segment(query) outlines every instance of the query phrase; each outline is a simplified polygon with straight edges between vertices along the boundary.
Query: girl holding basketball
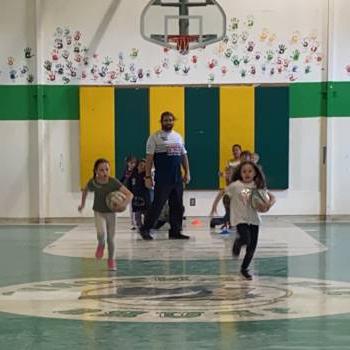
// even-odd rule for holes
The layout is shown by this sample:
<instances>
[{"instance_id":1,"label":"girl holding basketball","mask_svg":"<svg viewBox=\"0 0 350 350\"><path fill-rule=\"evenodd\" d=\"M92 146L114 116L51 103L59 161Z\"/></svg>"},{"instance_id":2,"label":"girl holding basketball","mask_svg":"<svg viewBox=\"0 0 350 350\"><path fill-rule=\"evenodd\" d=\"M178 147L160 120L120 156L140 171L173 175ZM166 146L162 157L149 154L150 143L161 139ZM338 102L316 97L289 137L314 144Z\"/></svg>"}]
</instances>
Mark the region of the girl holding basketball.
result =
<instances>
[{"instance_id":1,"label":"girl holding basketball","mask_svg":"<svg viewBox=\"0 0 350 350\"><path fill-rule=\"evenodd\" d=\"M116 265L115 232L115 212L112 212L108 207L106 203L106 198L109 193L116 191L118 191L122 193L118 211L123 211L130 202L133 196L131 192L118 180L110 176L110 165L108 160L100 158L95 161L93 171L93 176L82 191L81 203L77 209L81 212L85 205L86 199L89 191L94 192L94 199L93 206L98 243L95 255L96 259L101 259L103 256L105 245L105 239L107 236L108 252L108 259L107 261L108 269L113 271L116 270Z\"/></svg>"},{"instance_id":2,"label":"girl holding basketball","mask_svg":"<svg viewBox=\"0 0 350 350\"><path fill-rule=\"evenodd\" d=\"M275 198L269 191L267 196L268 200L264 202L259 202L256 208L252 208L250 199L253 190L258 189L262 190L266 189L266 184L264 175L262 171L254 162L248 161L241 162L233 176L231 184L226 188L225 192L230 198L230 211L231 225L237 228L237 237L233 245L232 252L234 256L238 257L242 246L246 245L246 252L241 267L241 274L246 280L251 280L252 276L249 272L248 268L254 255L257 246L259 227L261 220L258 212L267 212L275 202Z\"/></svg>"}]
</instances>

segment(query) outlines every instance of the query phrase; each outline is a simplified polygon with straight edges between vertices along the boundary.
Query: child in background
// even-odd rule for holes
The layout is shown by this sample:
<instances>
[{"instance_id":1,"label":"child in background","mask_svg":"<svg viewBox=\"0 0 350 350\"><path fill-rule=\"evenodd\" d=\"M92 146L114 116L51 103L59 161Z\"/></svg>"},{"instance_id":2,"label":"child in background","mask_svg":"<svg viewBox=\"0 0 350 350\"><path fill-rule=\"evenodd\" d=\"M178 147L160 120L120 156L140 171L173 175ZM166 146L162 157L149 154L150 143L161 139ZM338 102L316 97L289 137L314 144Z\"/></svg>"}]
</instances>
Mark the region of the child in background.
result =
<instances>
[{"instance_id":1,"label":"child in background","mask_svg":"<svg viewBox=\"0 0 350 350\"><path fill-rule=\"evenodd\" d=\"M120 180L124 186L125 186L130 190L131 190L130 185L130 178L132 175L136 170L137 162L137 158L133 155L128 155L125 160L126 164L121 178ZM135 225L136 227L135 219L133 213L131 205L130 207L130 212L131 230L135 230L136 229Z\"/></svg>"},{"instance_id":2,"label":"child in background","mask_svg":"<svg viewBox=\"0 0 350 350\"><path fill-rule=\"evenodd\" d=\"M261 220L257 210L250 205L249 196L250 191L255 188L260 189L266 189L265 177L262 171L254 162L248 161L243 161L239 166L233 177L233 182L226 188L225 192L230 198L230 211L231 225L236 226L237 232L237 237L234 242L232 250L233 255L238 257L242 246L246 245L246 252L241 267L241 274L246 280L251 280L252 276L249 272L248 268L254 255L258 240L259 226ZM261 211L267 211L275 202L275 197L269 192L270 201L265 208L261 208Z\"/></svg>"},{"instance_id":3,"label":"child in background","mask_svg":"<svg viewBox=\"0 0 350 350\"><path fill-rule=\"evenodd\" d=\"M240 162L239 164L245 161L251 161L252 159L252 154L249 150L245 150L241 152L240 158Z\"/></svg>"},{"instance_id":4,"label":"child in background","mask_svg":"<svg viewBox=\"0 0 350 350\"><path fill-rule=\"evenodd\" d=\"M222 225L221 226L222 229L231 227L230 222L230 200L228 196L224 194L224 190L220 190L220 191L214 201L210 214L210 216L215 216L210 219L210 228L214 228L218 225ZM221 198L222 198L222 202L225 210L225 215L222 217L214 217L217 216L217 206Z\"/></svg>"},{"instance_id":5,"label":"child in background","mask_svg":"<svg viewBox=\"0 0 350 350\"><path fill-rule=\"evenodd\" d=\"M252 153L250 151L246 150L245 150L241 152L240 157L240 163L238 165L245 161L251 161L252 157ZM232 179L236 174L238 167L237 165L235 168L232 168L232 174L229 183L233 182L232 181Z\"/></svg>"},{"instance_id":6,"label":"child in background","mask_svg":"<svg viewBox=\"0 0 350 350\"><path fill-rule=\"evenodd\" d=\"M230 201L229 197L225 194L225 190L223 189L218 192L218 193L215 199L214 200L210 214L210 216L217 216L217 207L221 199L222 199L225 210L225 215L222 217L213 217L210 221L210 228L214 228L218 225L222 225L223 227L222 228L231 226L230 225ZM225 169L224 177L225 175L226 186L231 182L232 174L232 168L228 166Z\"/></svg>"},{"instance_id":7,"label":"child in background","mask_svg":"<svg viewBox=\"0 0 350 350\"><path fill-rule=\"evenodd\" d=\"M230 176L229 178L225 175L227 175L227 168L231 168L231 172L239 165L240 161L240 157L242 150L241 145L237 144L234 144L232 147L232 152L233 158L228 161L224 172L219 171L218 175L220 177L224 176L225 178L226 186L229 182L230 180Z\"/></svg>"},{"instance_id":8,"label":"child in background","mask_svg":"<svg viewBox=\"0 0 350 350\"><path fill-rule=\"evenodd\" d=\"M169 205L168 201L166 201L162 209L159 217L153 227L153 229L159 230L161 228L167 223L169 223L170 220L169 215ZM183 220L186 220L186 217L184 216L185 208L183 205Z\"/></svg>"},{"instance_id":9,"label":"child in background","mask_svg":"<svg viewBox=\"0 0 350 350\"><path fill-rule=\"evenodd\" d=\"M126 186L128 182L129 179L136 168L137 164L137 159L135 156L131 155L130 155L126 157L125 162L126 162L124 170L122 176L120 180L124 186Z\"/></svg>"},{"instance_id":10,"label":"child in background","mask_svg":"<svg viewBox=\"0 0 350 350\"><path fill-rule=\"evenodd\" d=\"M108 269L112 271L116 270L115 228L116 214L107 207L106 198L109 193L117 190L121 191L126 197L123 207L124 206L128 205L133 197L131 192L118 180L110 176L110 165L108 160L100 158L95 161L93 171L93 176L82 191L81 203L78 208L79 212L83 210L89 190L90 191L94 192L94 198L93 207L95 219L95 223L97 234L98 245L95 254L96 259L101 259L103 256L105 245L105 239L107 236L108 250L108 259L107 261Z\"/></svg>"},{"instance_id":11,"label":"child in background","mask_svg":"<svg viewBox=\"0 0 350 350\"><path fill-rule=\"evenodd\" d=\"M259 154L255 153L252 153L251 156L251 161L252 161L256 164L258 163L260 158Z\"/></svg>"},{"instance_id":12,"label":"child in background","mask_svg":"<svg viewBox=\"0 0 350 350\"><path fill-rule=\"evenodd\" d=\"M145 185L145 175L146 177L145 168L145 160L143 159L138 162L136 170L131 176L129 180L129 186L134 196L132 203L132 209L135 220L136 225L139 230L142 225L143 221L143 217L148 209L151 203L150 198L150 194L149 190Z\"/></svg>"},{"instance_id":13,"label":"child in background","mask_svg":"<svg viewBox=\"0 0 350 350\"><path fill-rule=\"evenodd\" d=\"M228 166L233 168L239 165L241 157L242 149L241 145L239 144L234 144L232 147L232 152L233 158L228 161Z\"/></svg>"},{"instance_id":14,"label":"child in background","mask_svg":"<svg viewBox=\"0 0 350 350\"><path fill-rule=\"evenodd\" d=\"M159 229L166 223L169 222L169 206L168 201L166 201L162 209L159 217L154 225L154 227L153 228L158 230Z\"/></svg>"}]
</instances>

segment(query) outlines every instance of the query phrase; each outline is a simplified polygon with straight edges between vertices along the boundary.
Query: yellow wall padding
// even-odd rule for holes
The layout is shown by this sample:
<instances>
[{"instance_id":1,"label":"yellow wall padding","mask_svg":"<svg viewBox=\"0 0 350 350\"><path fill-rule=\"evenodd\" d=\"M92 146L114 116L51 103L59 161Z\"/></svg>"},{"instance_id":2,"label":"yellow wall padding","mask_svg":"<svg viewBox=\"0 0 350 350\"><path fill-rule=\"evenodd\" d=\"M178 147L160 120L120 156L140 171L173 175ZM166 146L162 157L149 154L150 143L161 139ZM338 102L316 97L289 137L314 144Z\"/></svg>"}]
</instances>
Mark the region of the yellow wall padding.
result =
<instances>
[{"instance_id":1,"label":"yellow wall padding","mask_svg":"<svg viewBox=\"0 0 350 350\"><path fill-rule=\"evenodd\" d=\"M114 91L114 87L81 87L80 91L80 176L81 186L84 187L93 174L93 167L94 163L97 158L105 158L110 162L111 176L114 176L115 170L115 148L114 137L115 131L114 122L115 118Z\"/></svg>"},{"instance_id":2,"label":"yellow wall padding","mask_svg":"<svg viewBox=\"0 0 350 350\"><path fill-rule=\"evenodd\" d=\"M174 130L181 134L184 139L185 132L185 92L184 87L151 87L150 90L149 95L150 133L150 135L161 128L160 121L160 115L165 111L169 111L173 113L176 119L175 123Z\"/></svg>"},{"instance_id":3,"label":"yellow wall padding","mask_svg":"<svg viewBox=\"0 0 350 350\"><path fill-rule=\"evenodd\" d=\"M242 146L242 150L254 151L255 103L254 95L255 93L253 86L224 86L220 88L220 170L223 171L228 162L228 160L232 158L232 144L239 144ZM220 183L220 187L224 187L225 185L224 179L221 179Z\"/></svg>"}]
</instances>

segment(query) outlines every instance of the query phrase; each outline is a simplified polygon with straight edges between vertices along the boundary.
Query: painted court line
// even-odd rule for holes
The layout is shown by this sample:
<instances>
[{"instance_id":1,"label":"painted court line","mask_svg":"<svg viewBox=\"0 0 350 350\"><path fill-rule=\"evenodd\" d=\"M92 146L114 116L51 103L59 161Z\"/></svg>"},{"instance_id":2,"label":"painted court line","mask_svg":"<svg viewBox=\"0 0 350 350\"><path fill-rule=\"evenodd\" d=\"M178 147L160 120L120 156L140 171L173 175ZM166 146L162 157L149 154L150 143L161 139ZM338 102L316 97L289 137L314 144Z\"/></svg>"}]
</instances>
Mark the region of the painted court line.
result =
<instances>
[{"instance_id":1,"label":"painted court line","mask_svg":"<svg viewBox=\"0 0 350 350\"><path fill-rule=\"evenodd\" d=\"M218 233L213 233L206 227L195 228L189 227L183 231L192 238L187 241L167 240L167 231L154 232L154 241L143 241L135 231L130 231L127 225L120 224L117 228L116 242L117 250L117 259L138 260L221 260L232 259L232 244L235 234L226 235L225 239ZM257 258L305 255L318 253L328 249L322 244L300 228L290 223L267 223L261 226L259 237L259 242L256 255ZM90 224L77 226L68 232L45 248L44 252L48 254L72 257L93 258L96 246L96 234L94 225Z\"/></svg>"}]
</instances>

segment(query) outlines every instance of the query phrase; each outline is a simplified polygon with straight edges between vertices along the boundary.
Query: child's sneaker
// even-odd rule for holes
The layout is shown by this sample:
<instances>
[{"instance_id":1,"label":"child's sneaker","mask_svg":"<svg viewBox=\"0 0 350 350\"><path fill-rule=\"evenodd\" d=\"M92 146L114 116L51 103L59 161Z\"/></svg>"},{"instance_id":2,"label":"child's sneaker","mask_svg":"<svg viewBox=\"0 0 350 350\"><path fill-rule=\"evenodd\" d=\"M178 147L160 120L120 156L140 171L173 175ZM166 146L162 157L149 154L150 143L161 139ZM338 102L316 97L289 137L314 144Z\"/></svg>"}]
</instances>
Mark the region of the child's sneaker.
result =
<instances>
[{"instance_id":1,"label":"child's sneaker","mask_svg":"<svg viewBox=\"0 0 350 350\"><path fill-rule=\"evenodd\" d=\"M252 280L252 276L247 269L245 270L241 270L240 272L243 278L247 280Z\"/></svg>"},{"instance_id":2,"label":"child's sneaker","mask_svg":"<svg viewBox=\"0 0 350 350\"><path fill-rule=\"evenodd\" d=\"M108 270L111 271L116 271L117 267L116 266L116 261L113 259L108 259L107 262Z\"/></svg>"},{"instance_id":3,"label":"child's sneaker","mask_svg":"<svg viewBox=\"0 0 350 350\"><path fill-rule=\"evenodd\" d=\"M101 259L103 256L104 252L104 248L105 246L101 244L98 244L98 245L96 249L95 255L96 259Z\"/></svg>"}]
</instances>

